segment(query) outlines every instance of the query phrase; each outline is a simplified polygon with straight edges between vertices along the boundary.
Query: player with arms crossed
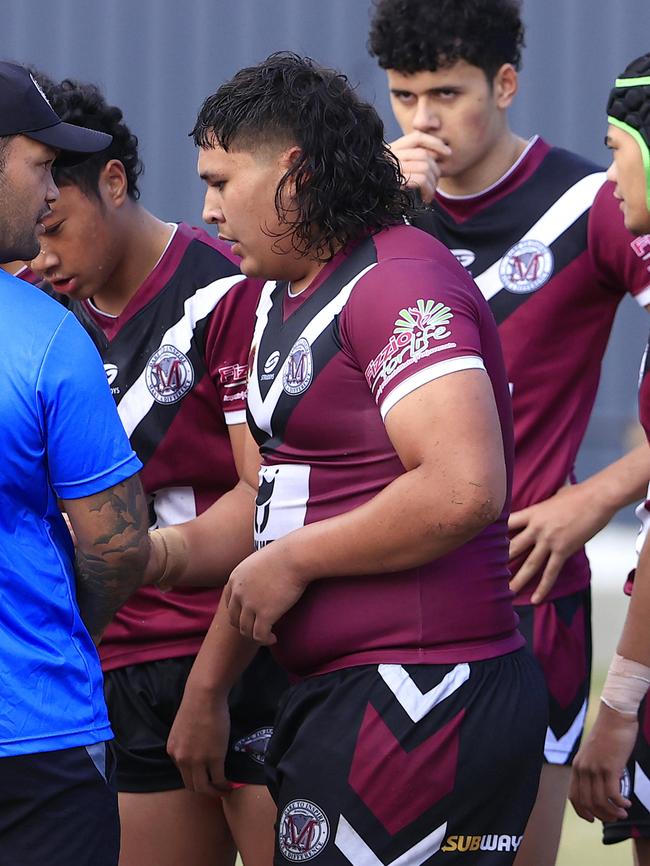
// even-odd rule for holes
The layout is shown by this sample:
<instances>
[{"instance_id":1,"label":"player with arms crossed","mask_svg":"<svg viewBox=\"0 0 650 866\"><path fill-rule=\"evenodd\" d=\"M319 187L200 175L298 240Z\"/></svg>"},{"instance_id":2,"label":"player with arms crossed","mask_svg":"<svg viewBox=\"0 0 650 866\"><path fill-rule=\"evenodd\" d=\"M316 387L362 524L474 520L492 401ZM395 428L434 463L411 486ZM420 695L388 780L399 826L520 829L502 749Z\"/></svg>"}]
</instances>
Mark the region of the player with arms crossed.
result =
<instances>
[{"instance_id":1,"label":"player with arms crossed","mask_svg":"<svg viewBox=\"0 0 650 866\"><path fill-rule=\"evenodd\" d=\"M138 178L142 170L135 139L121 115L93 85L65 81L49 92L54 106L67 121L110 132L114 143L81 166L54 170L62 194L46 218L41 252L31 267L64 296L92 336L100 352L122 422L144 466L142 477L155 527L190 520L236 486L243 457L247 363L260 284L242 277L227 244L190 225L163 223L139 204ZM273 805L264 784L263 756L286 675L267 654L261 654L231 695L232 735L227 772L240 786L217 801L187 791L166 750L166 742L191 664L215 612L220 590L204 588L165 593L149 586L136 593L107 629L100 647L109 713L116 736L117 773L122 829L121 866L195 866L225 866L234 860L233 836L247 866L263 866L271 857ZM248 526L239 539L246 550L250 549L251 533ZM235 561L212 577L227 577Z\"/></svg>"},{"instance_id":2,"label":"player with arms crossed","mask_svg":"<svg viewBox=\"0 0 650 866\"><path fill-rule=\"evenodd\" d=\"M650 525L650 503L650 498L636 510L643 526L636 545L640 555L634 578L631 601L623 632L604 686L596 722L574 761L570 798L579 815L592 822L595 816L605 821L604 842L611 843L633 837L636 862L642 866L650 865L650 715L646 695L650 680L650 544L647 539ZM613 160L607 176L616 184L615 196L619 201L627 228L638 236L638 248L650 260L650 53L632 62L616 82L609 99L607 144L611 148ZM646 435L650 437L650 367L647 350L640 377L639 412Z\"/></svg>"},{"instance_id":3,"label":"player with arms crossed","mask_svg":"<svg viewBox=\"0 0 650 866\"><path fill-rule=\"evenodd\" d=\"M428 207L412 221L445 243L473 275L497 320L513 402L516 462L514 474L510 564L521 628L545 673L549 697L549 725L538 801L517 858L517 866L551 866L555 862L570 776L569 766L578 747L586 713L591 660L589 565L582 546L623 506L641 498L650 476L650 453L644 445L581 484L575 484L574 465L596 395L601 363L617 308L627 289L642 306L650 303L650 269L625 227L603 169L536 136L526 141L510 130L507 111L516 95L524 33L518 0L377 0L368 45L387 74L392 106L404 135L391 145L410 187L419 190Z\"/></svg>"},{"instance_id":4,"label":"player with arms crossed","mask_svg":"<svg viewBox=\"0 0 650 866\"><path fill-rule=\"evenodd\" d=\"M545 696L541 673L518 632L508 584L506 532L512 455L512 433L507 384L494 319L471 279L439 242L402 222L407 203L396 161L383 142L383 127L374 109L357 98L344 77L291 54L279 54L242 71L205 101L194 130L200 174L207 186L204 214L233 245L246 275L267 277L259 303L250 366L248 422L263 459L260 474L246 476L258 492L254 521L256 550L235 569L191 673L168 745L189 788L217 795L225 785L223 769L228 720L225 699L235 678L262 644L269 644L296 680L282 704L267 755L267 771L278 812L275 863L297 862L318 856L319 863L464 862L469 851L480 864L512 863L535 797L542 756ZM236 516L217 505L195 521L219 536L222 557ZM168 558L166 574L174 584L196 580L192 559L202 544L197 535L185 556ZM186 526L158 530L169 539L186 537Z\"/></svg>"}]
</instances>

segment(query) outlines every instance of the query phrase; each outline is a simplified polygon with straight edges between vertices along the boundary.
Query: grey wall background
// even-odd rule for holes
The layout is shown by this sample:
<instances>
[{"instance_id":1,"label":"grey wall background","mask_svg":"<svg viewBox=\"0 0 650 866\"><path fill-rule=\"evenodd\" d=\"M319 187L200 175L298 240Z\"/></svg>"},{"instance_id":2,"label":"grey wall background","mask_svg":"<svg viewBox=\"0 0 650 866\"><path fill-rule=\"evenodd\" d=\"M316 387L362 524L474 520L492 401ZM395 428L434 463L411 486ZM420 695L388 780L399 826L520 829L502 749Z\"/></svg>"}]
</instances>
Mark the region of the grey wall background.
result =
<instances>
[{"instance_id":1,"label":"grey wall background","mask_svg":"<svg viewBox=\"0 0 650 866\"><path fill-rule=\"evenodd\" d=\"M202 191L195 174L195 153L187 135L202 99L241 66L259 61L275 50L292 49L345 71L367 99L374 102L386 123L388 139L399 134L388 105L383 74L366 52L369 0L55 0L1 0L0 56L35 65L54 78L73 77L100 83L110 100L122 107L128 123L139 136L146 171L142 184L142 202L162 218L200 222ZM513 127L524 136L539 133L553 142L606 164L604 104L613 80L631 59L650 50L650 0L524 0L527 42L519 96L512 112ZM583 478L625 451L625 438L636 416L636 376L650 322L633 301L623 302L605 362L599 398L577 468Z\"/></svg>"}]
</instances>

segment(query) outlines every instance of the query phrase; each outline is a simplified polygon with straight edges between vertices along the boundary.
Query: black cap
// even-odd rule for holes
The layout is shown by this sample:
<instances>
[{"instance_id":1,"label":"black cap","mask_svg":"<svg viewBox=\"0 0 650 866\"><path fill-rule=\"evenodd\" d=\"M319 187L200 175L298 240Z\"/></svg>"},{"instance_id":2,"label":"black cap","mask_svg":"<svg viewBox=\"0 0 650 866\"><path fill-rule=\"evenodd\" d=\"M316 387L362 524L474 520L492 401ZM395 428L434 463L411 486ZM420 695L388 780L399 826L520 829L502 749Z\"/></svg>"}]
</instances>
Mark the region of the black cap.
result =
<instances>
[{"instance_id":1,"label":"black cap","mask_svg":"<svg viewBox=\"0 0 650 866\"><path fill-rule=\"evenodd\" d=\"M27 69L17 64L0 61L0 136L22 134L64 152L68 163L76 160L68 154L78 154L77 160L105 149L111 144L112 136L108 134L63 122L52 108L43 90Z\"/></svg>"}]
</instances>

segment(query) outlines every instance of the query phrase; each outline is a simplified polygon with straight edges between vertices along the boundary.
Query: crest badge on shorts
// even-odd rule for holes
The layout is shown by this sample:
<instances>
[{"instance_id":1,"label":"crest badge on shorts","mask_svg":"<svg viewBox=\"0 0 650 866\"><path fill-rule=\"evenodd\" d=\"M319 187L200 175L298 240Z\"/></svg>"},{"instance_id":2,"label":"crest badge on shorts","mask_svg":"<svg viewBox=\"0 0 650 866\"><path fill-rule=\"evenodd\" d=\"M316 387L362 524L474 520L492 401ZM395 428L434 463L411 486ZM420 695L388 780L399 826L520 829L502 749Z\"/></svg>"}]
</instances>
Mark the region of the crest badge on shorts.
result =
<instances>
[{"instance_id":1,"label":"crest badge on shorts","mask_svg":"<svg viewBox=\"0 0 650 866\"><path fill-rule=\"evenodd\" d=\"M313 859L323 850L330 836L330 831L328 819L322 809L311 801L303 800L294 800L285 807L280 816L278 827L279 848L283 856L291 862L302 862Z\"/></svg>"}]
</instances>

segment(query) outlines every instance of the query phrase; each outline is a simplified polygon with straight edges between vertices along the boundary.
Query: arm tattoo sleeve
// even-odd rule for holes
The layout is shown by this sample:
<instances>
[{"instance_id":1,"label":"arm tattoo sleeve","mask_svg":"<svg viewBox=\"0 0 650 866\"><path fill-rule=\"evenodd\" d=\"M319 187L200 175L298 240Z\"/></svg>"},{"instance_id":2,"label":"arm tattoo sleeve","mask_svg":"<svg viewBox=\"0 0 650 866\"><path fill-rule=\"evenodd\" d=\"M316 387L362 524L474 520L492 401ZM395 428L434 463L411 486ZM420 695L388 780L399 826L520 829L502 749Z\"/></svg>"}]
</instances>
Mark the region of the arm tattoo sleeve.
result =
<instances>
[{"instance_id":1,"label":"arm tattoo sleeve","mask_svg":"<svg viewBox=\"0 0 650 866\"><path fill-rule=\"evenodd\" d=\"M148 517L145 498L138 476L133 476L120 484L92 497L89 506L89 513L92 518L95 535L92 544L79 545L76 552L77 598L81 614L92 637L97 641L117 610L140 585L149 556Z\"/></svg>"}]
</instances>

